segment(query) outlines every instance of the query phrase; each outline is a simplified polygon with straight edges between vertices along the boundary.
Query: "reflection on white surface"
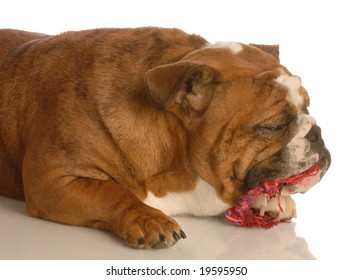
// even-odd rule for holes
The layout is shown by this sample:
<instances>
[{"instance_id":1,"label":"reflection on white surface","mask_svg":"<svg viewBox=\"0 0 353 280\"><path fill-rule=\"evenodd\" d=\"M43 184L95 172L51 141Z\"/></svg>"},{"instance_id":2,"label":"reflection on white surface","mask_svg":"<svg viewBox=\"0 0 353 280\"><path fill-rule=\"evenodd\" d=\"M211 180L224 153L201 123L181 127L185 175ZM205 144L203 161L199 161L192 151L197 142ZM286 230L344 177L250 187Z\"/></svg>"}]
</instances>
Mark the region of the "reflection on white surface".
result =
<instances>
[{"instance_id":1,"label":"reflection on white surface","mask_svg":"<svg viewBox=\"0 0 353 280\"><path fill-rule=\"evenodd\" d=\"M108 233L87 228L63 225L26 216L24 203L0 197L0 218L1 222L0 233L0 259L314 259L313 255L309 250L305 239L297 236L295 230L295 223L282 224L270 230L238 228L227 223L223 217L211 218L181 217L175 217L189 237L169 249L153 250L139 250L128 248L116 237Z\"/></svg>"}]
</instances>

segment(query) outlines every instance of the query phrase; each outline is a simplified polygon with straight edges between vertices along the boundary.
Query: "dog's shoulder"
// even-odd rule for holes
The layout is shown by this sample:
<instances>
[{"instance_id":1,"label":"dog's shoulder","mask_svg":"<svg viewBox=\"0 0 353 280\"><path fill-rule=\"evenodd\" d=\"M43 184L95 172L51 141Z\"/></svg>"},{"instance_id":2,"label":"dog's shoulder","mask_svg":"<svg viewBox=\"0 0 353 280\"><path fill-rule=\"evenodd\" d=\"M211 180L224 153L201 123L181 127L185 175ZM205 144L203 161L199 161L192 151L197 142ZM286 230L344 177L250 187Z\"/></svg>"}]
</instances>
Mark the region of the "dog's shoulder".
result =
<instances>
[{"instance_id":1,"label":"dog's shoulder","mask_svg":"<svg viewBox=\"0 0 353 280\"><path fill-rule=\"evenodd\" d=\"M25 44L34 40L36 40L42 38L43 38L50 36L45 34L40 33L21 31L23 30L7 29L0 29L0 62L6 58L11 52L19 48Z\"/></svg>"}]
</instances>

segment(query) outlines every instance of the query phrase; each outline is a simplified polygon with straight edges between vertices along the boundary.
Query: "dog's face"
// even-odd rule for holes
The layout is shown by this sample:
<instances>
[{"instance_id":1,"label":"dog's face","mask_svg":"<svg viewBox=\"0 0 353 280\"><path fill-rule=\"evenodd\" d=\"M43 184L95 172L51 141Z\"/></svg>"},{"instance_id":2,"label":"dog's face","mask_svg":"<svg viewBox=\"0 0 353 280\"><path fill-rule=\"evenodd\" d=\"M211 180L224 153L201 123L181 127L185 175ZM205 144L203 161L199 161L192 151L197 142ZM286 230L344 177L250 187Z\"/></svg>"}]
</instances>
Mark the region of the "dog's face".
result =
<instances>
[{"instance_id":1,"label":"dog's face","mask_svg":"<svg viewBox=\"0 0 353 280\"><path fill-rule=\"evenodd\" d=\"M225 201L234 202L246 189L257 186L259 182L287 177L304 172L318 162L321 169L316 175L287 190L289 193L304 192L320 180L330 165L330 155L321 137L320 129L308 111L309 95L302 85L299 77L293 75L272 56L255 47L238 44L232 44L221 48L213 46L190 54L180 62L155 68L146 74L146 84L153 100L158 107L172 111L183 123L188 132L189 149L191 160L198 173L207 181L218 189Z\"/></svg>"}]
</instances>

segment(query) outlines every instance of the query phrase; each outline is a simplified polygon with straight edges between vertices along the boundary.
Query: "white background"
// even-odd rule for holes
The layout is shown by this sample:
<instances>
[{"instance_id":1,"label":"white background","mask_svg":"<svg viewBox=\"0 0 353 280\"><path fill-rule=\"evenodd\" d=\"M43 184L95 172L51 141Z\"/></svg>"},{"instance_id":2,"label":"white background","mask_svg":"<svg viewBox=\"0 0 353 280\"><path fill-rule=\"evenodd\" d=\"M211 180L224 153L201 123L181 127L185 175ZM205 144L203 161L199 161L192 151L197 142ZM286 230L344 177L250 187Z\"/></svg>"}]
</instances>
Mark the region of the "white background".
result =
<instances>
[{"instance_id":1,"label":"white background","mask_svg":"<svg viewBox=\"0 0 353 280\"><path fill-rule=\"evenodd\" d=\"M12 28L54 34L69 30L77 30L101 27L127 27L150 26L177 27L189 33L200 34L209 41L236 41L247 43L280 44L281 52L281 62L294 74L301 76L304 85L309 92L311 99L310 112L317 120L322 129L323 136L332 156L332 166L323 181L306 194L294 196L298 207L298 217L295 221L296 225L296 236L305 239L312 255L317 259L332 262L342 270L352 249L351 209L353 183L349 180L352 173L352 143L350 131L352 118L353 42L353 7L350 1L300 1L268 0L264 1L236 0L193 1L189 0L159 1L154 0L142 1L133 0L125 1L80 1L41 1L37 0L27 1L12 0L0 5L0 28Z\"/></svg>"}]
</instances>

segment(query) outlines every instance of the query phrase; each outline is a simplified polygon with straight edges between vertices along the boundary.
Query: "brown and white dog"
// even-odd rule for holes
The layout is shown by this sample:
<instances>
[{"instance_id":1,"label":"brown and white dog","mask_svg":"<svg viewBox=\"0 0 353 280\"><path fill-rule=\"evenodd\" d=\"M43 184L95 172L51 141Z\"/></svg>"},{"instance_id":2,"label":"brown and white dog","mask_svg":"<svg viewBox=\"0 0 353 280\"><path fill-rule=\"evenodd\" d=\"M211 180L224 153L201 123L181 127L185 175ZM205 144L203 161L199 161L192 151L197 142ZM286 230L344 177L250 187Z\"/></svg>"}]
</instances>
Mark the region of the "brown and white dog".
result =
<instances>
[{"instance_id":1,"label":"brown and white dog","mask_svg":"<svg viewBox=\"0 0 353 280\"><path fill-rule=\"evenodd\" d=\"M308 112L309 98L298 77L293 75L279 63L277 47L226 43L211 44L199 36L189 35L177 29L140 28L136 29L102 29L65 33L55 36L12 30L0 30L0 195L25 200L29 215L68 224L79 225L108 230L122 238L131 246L139 248L155 248L168 247L187 236L169 215L187 214L204 216L221 214L245 193L260 182L301 173L319 161L320 169L318 174L296 186L296 191L304 192L322 178L330 163L330 156L320 135L320 129ZM289 194L295 192L283 187L281 203L285 213L279 213L276 198L260 197L253 206L275 214L274 218L291 218L295 213L295 205Z\"/></svg>"}]
</instances>

